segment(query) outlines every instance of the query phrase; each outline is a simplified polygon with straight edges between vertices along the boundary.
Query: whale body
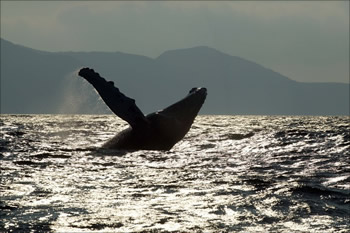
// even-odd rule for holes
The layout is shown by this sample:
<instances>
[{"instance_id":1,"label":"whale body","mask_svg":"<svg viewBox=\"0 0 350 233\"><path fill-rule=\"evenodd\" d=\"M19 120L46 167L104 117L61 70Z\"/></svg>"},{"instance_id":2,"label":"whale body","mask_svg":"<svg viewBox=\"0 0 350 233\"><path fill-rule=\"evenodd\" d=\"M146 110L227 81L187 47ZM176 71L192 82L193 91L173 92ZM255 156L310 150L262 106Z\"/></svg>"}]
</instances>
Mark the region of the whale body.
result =
<instances>
[{"instance_id":1,"label":"whale body","mask_svg":"<svg viewBox=\"0 0 350 233\"><path fill-rule=\"evenodd\" d=\"M162 110L149 114L145 116L137 106L134 99L128 97L121 93L117 87L115 87L113 82L105 80L96 72L92 69L88 68L82 68L78 74L90 83L94 87L108 107L119 117L129 123L130 127L122 131L105 143L102 147L111 149L130 150L169 150L179 141L183 138L190 129L193 122L204 102L206 98L207 92L206 88L192 88L186 97L179 101Z\"/></svg>"}]
</instances>

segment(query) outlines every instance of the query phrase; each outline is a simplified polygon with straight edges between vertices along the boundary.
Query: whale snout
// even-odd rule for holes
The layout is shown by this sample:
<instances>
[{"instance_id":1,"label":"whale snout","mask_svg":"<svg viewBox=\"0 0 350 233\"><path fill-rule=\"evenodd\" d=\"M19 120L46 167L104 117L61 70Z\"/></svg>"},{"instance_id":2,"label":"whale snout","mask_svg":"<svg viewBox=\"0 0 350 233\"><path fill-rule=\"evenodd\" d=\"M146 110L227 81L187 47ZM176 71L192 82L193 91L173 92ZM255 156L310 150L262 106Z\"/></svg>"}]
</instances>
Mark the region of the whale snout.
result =
<instances>
[{"instance_id":1,"label":"whale snout","mask_svg":"<svg viewBox=\"0 0 350 233\"><path fill-rule=\"evenodd\" d=\"M201 106L204 102L207 96L207 89L203 87L196 87L191 89L187 97L188 101L190 101L194 107L195 106L196 106L200 108Z\"/></svg>"},{"instance_id":2,"label":"whale snout","mask_svg":"<svg viewBox=\"0 0 350 233\"><path fill-rule=\"evenodd\" d=\"M207 93L207 89L203 87L202 89L201 87L199 91L206 95Z\"/></svg>"},{"instance_id":3,"label":"whale snout","mask_svg":"<svg viewBox=\"0 0 350 233\"><path fill-rule=\"evenodd\" d=\"M206 96L207 92L207 89L203 87L194 87L196 88L192 88L189 93L190 94L194 93L205 94Z\"/></svg>"}]
</instances>

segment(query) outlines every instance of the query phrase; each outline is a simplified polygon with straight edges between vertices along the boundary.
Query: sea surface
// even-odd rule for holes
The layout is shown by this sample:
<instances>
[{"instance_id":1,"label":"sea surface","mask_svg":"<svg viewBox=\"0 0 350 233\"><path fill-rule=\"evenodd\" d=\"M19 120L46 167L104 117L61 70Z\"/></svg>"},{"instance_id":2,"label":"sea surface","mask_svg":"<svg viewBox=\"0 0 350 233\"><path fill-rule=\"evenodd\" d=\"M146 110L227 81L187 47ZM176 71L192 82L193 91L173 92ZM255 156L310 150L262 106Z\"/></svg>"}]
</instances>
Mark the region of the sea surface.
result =
<instances>
[{"instance_id":1,"label":"sea surface","mask_svg":"<svg viewBox=\"0 0 350 233\"><path fill-rule=\"evenodd\" d=\"M349 220L350 212L350 117L244 116L198 116L188 134L169 151L136 151L132 152L100 149L102 144L128 125L114 115L1 115L0 162L1 169L0 196L0 232L286 232L350 232Z\"/></svg>"}]
</instances>

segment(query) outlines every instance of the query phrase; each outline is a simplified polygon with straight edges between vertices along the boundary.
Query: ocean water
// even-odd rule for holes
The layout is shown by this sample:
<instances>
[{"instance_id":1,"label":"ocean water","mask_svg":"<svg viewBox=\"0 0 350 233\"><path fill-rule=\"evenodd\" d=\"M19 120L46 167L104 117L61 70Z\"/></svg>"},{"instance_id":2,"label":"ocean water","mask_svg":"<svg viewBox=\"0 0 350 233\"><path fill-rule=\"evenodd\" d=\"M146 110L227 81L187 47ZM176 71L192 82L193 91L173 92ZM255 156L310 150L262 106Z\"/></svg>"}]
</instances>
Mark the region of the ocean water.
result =
<instances>
[{"instance_id":1,"label":"ocean water","mask_svg":"<svg viewBox=\"0 0 350 233\"><path fill-rule=\"evenodd\" d=\"M0 162L1 168L0 199L0 232L183 232L350 232L349 222L350 210L350 122L349 117L236 116L198 116L189 133L169 151L122 151L104 150L99 148L103 143L128 125L114 115L1 115Z\"/></svg>"}]
</instances>

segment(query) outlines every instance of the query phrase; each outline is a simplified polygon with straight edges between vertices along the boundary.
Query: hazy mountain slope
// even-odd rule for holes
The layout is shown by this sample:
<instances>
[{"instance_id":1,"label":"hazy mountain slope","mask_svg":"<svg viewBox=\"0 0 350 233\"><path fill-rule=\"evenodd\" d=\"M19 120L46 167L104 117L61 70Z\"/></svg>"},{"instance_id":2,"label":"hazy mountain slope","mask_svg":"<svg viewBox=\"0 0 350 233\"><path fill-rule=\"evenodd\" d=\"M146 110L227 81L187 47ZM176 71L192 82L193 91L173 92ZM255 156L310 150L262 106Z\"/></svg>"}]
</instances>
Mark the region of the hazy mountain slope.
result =
<instances>
[{"instance_id":1,"label":"hazy mountain slope","mask_svg":"<svg viewBox=\"0 0 350 233\"><path fill-rule=\"evenodd\" d=\"M200 85L208 87L210 96L207 101L208 106L205 110L227 114L275 114L298 115L311 114L315 115L334 114L348 114L349 110L349 85L336 83L302 83L294 81L278 73L254 63L241 58L228 55L207 47L197 47L195 48L170 51L164 53L155 60L163 67L164 73L168 74L169 82L175 82L171 85Z\"/></svg>"},{"instance_id":2,"label":"hazy mountain slope","mask_svg":"<svg viewBox=\"0 0 350 233\"><path fill-rule=\"evenodd\" d=\"M152 112L165 107L185 96L192 87L203 86L208 88L208 96L201 112L205 114L271 114L302 115L306 114L317 115L344 115L349 113L349 84L333 83L303 83L294 81L282 75L255 63L241 58L228 55L211 48L203 47L167 51L155 59L147 57L116 52L112 53L98 52L73 52L51 53L34 50L13 44L1 39L1 113L105 113L109 112L86 82L72 73L85 65L93 68L104 77L113 81L126 95L135 99L138 106L146 113Z\"/></svg>"},{"instance_id":3,"label":"hazy mountain slope","mask_svg":"<svg viewBox=\"0 0 350 233\"><path fill-rule=\"evenodd\" d=\"M63 81L65 76L79 67L79 62L71 57L53 53L42 52L16 45L1 39L1 113L47 113L56 112L58 106L62 98L62 91L64 87Z\"/></svg>"}]
</instances>

